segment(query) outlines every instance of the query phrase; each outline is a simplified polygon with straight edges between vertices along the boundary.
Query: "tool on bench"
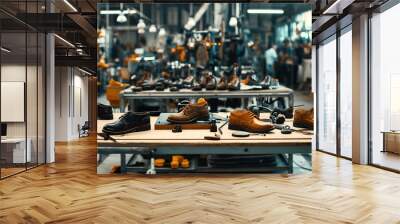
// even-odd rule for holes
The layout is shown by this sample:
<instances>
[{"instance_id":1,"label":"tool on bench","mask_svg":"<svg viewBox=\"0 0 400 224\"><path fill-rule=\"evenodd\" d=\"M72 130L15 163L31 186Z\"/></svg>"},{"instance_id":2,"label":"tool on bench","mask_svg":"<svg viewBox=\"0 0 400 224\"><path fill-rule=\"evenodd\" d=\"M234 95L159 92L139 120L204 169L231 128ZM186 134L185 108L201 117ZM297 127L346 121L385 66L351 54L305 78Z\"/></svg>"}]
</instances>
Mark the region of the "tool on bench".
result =
<instances>
[{"instance_id":1,"label":"tool on bench","mask_svg":"<svg viewBox=\"0 0 400 224\"><path fill-rule=\"evenodd\" d=\"M211 120L210 132L217 132L217 129L216 120L214 119Z\"/></svg>"},{"instance_id":2,"label":"tool on bench","mask_svg":"<svg viewBox=\"0 0 400 224\"><path fill-rule=\"evenodd\" d=\"M299 132L306 135L313 135L313 132L303 129L299 129L301 130L291 128L289 125L275 125L275 128L282 131L280 132L283 134L291 134L293 132Z\"/></svg>"},{"instance_id":3,"label":"tool on bench","mask_svg":"<svg viewBox=\"0 0 400 224\"><path fill-rule=\"evenodd\" d=\"M252 133L241 131L236 131L232 133L232 136L235 137L249 137L251 135L257 135L266 136L266 134L264 133Z\"/></svg>"},{"instance_id":4,"label":"tool on bench","mask_svg":"<svg viewBox=\"0 0 400 224\"><path fill-rule=\"evenodd\" d=\"M110 140L114 142L117 142L116 139L115 139L108 134L101 132L103 133L98 133L98 136L102 137L103 138L105 139L103 140Z\"/></svg>"},{"instance_id":5,"label":"tool on bench","mask_svg":"<svg viewBox=\"0 0 400 224\"><path fill-rule=\"evenodd\" d=\"M204 139L209 140L220 140L221 138L219 134L215 133L215 135L213 136L204 136Z\"/></svg>"},{"instance_id":6,"label":"tool on bench","mask_svg":"<svg viewBox=\"0 0 400 224\"><path fill-rule=\"evenodd\" d=\"M227 118L223 124L218 128L219 133L222 135L223 134L222 129L225 125L229 122L228 117Z\"/></svg>"}]
</instances>

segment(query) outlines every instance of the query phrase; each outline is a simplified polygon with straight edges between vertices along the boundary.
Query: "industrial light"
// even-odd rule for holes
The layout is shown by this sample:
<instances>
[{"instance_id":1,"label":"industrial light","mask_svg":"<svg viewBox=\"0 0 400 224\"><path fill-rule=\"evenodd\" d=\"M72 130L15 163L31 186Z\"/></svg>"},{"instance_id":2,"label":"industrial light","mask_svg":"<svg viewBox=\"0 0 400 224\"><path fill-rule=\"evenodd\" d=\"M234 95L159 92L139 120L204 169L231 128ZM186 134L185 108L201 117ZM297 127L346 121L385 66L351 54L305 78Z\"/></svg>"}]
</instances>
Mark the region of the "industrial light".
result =
<instances>
[{"instance_id":1,"label":"industrial light","mask_svg":"<svg viewBox=\"0 0 400 224\"><path fill-rule=\"evenodd\" d=\"M100 11L100 14L105 15L113 15L120 14L121 12L121 10L104 10ZM126 12L124 11L123 13L125 14Z\"/></svg>"},{"instance_id":2,"label":"industrial light","mask_svg":"<svg viewBox=\"0 0 400 224\"><path fill-rule=\"evenodd\" d=\"M247 13L252 14L283 14L284 12L284 10L280 9L249 9L248 8Z\"/></svg>"},{"instance_id":3,"label":"industrial light","mask_svg":"<svg viewBox=\"0 0 400 224\"><path fill-rule=\"evenodd\" d=\"M59 39L59 40L63 41L63 42L71 47L75 48L75 45L65 39L60 36L56 34L53 35Z\"/></svg>"},{"instance_id":4,"label":"industrial light","mask_svg":"<svg viewBox=\"0 0 400 224\"><path fill-rule=\"evenodd\" d=\"M238 22L237 18L233 16L232 16L229 21L229 26L235 27L236 25L237 27Z\"/></svg>"},{"instance_id":5,"label":"industrial light","mask_svg":"<svg viewBox=\"0 0 400 224\"><path fill-rule=\"evenodd\" d=\"M123 13L121 10L120 13L118 16L116 21L119 23L123 23L127 22L127 18Z\"/></svg>"},{"instance_id":6,"label":"industrial light","mask_svg":"<svg viewBox=\"0 0 400 224\"><path fill-rule=\"evenodd\" d=\"M196 23L193 17L189 17L188 20L187 24L189 24L187 25L191 27L195 26Z\"/></svg>"},{"instance_id":7,"label":"industrial light","mask_svg":"<svg viewBox=\"0 0 400 224\"><path fill-rule=\"evenodd\" d=\"M92 75L93 74L85 70L78 67L78 71L79 70L84 73L88 75Z\"/></svg>"},{"instance_id":8,"label":"industrial light","mask_svg":"<svg viewBox=\"0 0 400 224\"><path fill-rule=\"evenodd\" d=\"M160 28L159 32L159 36L165 36L166 35L166 31L165 28Z\"/></svg>"},{"instance_id":9,"label":"industrial light","mask_svg":"<svg viewBox=\"0 0 400 224\"><path fill-rule=\"evenodd\" d=\"M141 34L145 33L145 29L141 28L139 28L138 31L139 34Z\"/></svg>"},{"instance_id":10,"label":"industrial light","mask_svg":"<svg viewBox=\"0 0 400 224\"><path fill-rule=\"evenodd\" d=\"M6 48L2 47L0 48L2 52L3 51L7 53L10 53L12 51Z\"/></svg>"},{"instance_id":11,"label":"industrial light","mask_svg":"<svg viewBox=\"0 0 400 224\"><path fill-rule=\"evenodd\" d=\"M157 29L155 25L153 23L149 28L149 32L152 33L158 32L157 31Z\"/></svg>"},{"instance_id":12,"label":"industrial light","mask_svg":"<svg viewBox=\"0 0 400 224\"><path fill-rule=\"evenodd\" d=\"M101 10L100 13L102 15L117 15L121 14L121 10ZM122 11L122 14L126 15L127 14L136 14L137 12L137 10L135 9L130 9Z\"/></svg>"},{"instance_id":13,"label":"industrial light","mask_svg":"<svg viewBox=\"0 0 400 224\"><path fill-rule=\"evenodd\" d=\"M338 11L338 7L340 7L340 3L344 3L343 2L343 1L341 2L341 0L338 0L336 1L325 10L322 14L330 14L328 13L336 14L340 14L340 13L336 11Z\"/></svg>"},{"instance_id":14,"label":"industrial light","mask_svg":"<svg viewBox=\"0 0 400 224\"><path fill-rule=\"evenodd\" d=\"M78 12L78 11L68 0L64 0L64 3L68 5L73 11Z\"/></svg>"},{"instance_id":15,"label":"industrial light","mask_svg":"<svg viewBox=\"0 0 400 224\"><path fill-rule=\"evenodd\" d=\"M146 26L146 24L145 24L143 19L139 19L139 21L137 25L137 28L140 29L144 29Z\"/></svg>"}]
</instances>

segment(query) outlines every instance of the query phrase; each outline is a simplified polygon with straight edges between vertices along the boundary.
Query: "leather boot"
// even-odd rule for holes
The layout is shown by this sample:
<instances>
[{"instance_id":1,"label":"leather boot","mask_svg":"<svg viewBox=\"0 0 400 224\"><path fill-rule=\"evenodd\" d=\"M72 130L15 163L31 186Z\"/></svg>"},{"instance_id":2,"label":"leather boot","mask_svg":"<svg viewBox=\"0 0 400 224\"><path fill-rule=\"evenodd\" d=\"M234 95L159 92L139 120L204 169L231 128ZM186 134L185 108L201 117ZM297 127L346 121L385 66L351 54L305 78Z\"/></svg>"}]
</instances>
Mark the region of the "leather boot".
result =
<instances>
[{"instance_id":1,"label":"leather boot","mask_svg":"<svg viewBox=\"0 0 400 224\"><path fill-rule=\"evenodd\" d=\"M236 62L233 66L233 71L231 75L231 76L228 81L227 88L230 90L239 90L240 88L240 79L238 73L239 66Z\"/></svg>"},{"instance_id":2,"label":"leather boot","mask_svg":"<svg viewBox=\"0 0 400 224\"><path fill-rule=\"evenodd\" d=\"M293 125L294 127L310 129L311 130L313 130L314 124L314 112L312 107L310 110L300 109L296 109L294 112L294 116Z\"/></svg>"},{"instance_id":3,"label":"leather boot","mask_svg":"<svg viewBox=\"0 0 400 224\"><path fill-rule=\"evenodd\" d=\"M229 118L229 124L228 128L233 130L237 130L244 131L252 133L267 133L274 129L274 125L271 124L260 120L255 114L248 110L243 109L239 109L231 112Z\"/></svg>"},{"instance_id":4,"label":"leather boot","mask_svg":"<svg viewBox=\"0 0 400 224\"><path fill-rule=\"evenodd\" d=\"M192 91L193 90L194 91L198 91L202 90L202 87L200 83L195 79L193 83Z\"/></svg>"},{"instance_id":5,"label":"leather boot","mask_svg":"<svg viewBox=\"0 0 400 224\"><path fill-rule=\"evenodd\" d=\"M209 118L209 114L208 105L206 100L202 98L201 98L194 104L189 104L185 106L183 110L178 113L172 114L168 117L167 121L171 123L182 123L180 124L189 123L193 123L199 120L208 120Z\"/></svg>"},{"instance_id":6,"label":"leather boot","mask_svg":"<svg viewBox=\"0 0 400 224\"><path fill-rule=\"evenodd\" d=\"M227 82L225 76L222 76L219 81L217 85L217 89L220 90L226 90L227 88Z\"/></svg>"},{"instance_id":7,"label":"leather boot","mask_svg":"<svg viewBox=\"0 0 400 224\"><path fill-rule=\"evenodd\" d=\"M205 77L205 82L204 86L206 89L207 90L215 90L217 86L217 82L215 78L212 73L213 72L208 72L204 75Z\"/></svg>"}]
</instances>

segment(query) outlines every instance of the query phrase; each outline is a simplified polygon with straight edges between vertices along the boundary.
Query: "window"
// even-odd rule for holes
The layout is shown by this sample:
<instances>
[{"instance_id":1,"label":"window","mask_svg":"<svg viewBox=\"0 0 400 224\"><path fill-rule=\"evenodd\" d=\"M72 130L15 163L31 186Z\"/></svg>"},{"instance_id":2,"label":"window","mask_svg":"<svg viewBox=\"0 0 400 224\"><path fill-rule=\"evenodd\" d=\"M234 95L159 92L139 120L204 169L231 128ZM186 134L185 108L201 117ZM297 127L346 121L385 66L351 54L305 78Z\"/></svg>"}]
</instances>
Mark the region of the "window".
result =
<instances>
[{"instance_id":1,"label":"window","mask_svg":"<svg viewBox=\"0 0 400 224\"><path fill-rule=\"evenodd\" d=\"M399 4L379 14L374 15L371 20L371 58L372 62L371 65L372 69L371 74L371 97L370 101L371 107L370 117L371 123L370 128L372 145L371 154L371 161L373 164L397 170L400 170L400 150L398 146L400 143L400 102L398 98L400 94L400 65L398 57L398 52L400 52L400 46L398 42L400 34L395 28L400 20L400 4Z\"/></svg>"},{"instance_id":2,"label":"window","mask_svg":"<svg viewBox=\"0 0 400 224\"><path fill-rule=\"evenodd\" d=\"M336 124L336 78L337 74L336 69L336 37L334 36L318 47L318 53L318 91L318 129L318 149L324 151L332 153L336 153L336 135L337 131Z\"/></svg>"},{"instance_id":3,"label":"window","mask_svg":"<svg viewBox=\"0 0 400 224\"><path fill-rule=\"evenodd\" d=\"M340 155L345 157L352 158L352 37L351 26L346 29L340 37Z\"/></svg>"}]
</instances>

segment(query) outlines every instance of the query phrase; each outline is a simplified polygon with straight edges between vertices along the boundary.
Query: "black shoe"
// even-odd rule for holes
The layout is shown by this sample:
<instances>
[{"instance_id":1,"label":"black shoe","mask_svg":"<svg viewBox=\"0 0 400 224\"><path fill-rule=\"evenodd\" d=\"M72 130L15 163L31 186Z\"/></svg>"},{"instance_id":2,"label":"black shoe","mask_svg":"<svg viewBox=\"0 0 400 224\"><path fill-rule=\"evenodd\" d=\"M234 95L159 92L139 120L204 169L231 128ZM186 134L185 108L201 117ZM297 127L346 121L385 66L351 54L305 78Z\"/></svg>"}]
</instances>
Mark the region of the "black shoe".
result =
<instances>
[{"instance_id":1,"label":"black shoe","mask_svg":"<svg viewBox=\"0 0 400 224\"><path fill-rule=\"evenodd\" d=\"M108 105L100 104L98 104L97 107L98 118L101 120L112 120L113 118L113 114L112 107Z\"/></svg>"},{"instance_id":2,"label":"black shoe","mask_svg":"<svg viewBox=\"0 0 400 224\"><path fill-rule=\"evenodd\" d=\"M148 113L132 112L128 112L123 115L116 121L112 123L107 124L103 127L102 132L111 135L115 135L124 134L132 132L136 132L149 130L151 129L150 122L150 116Z\"/></svg>"}]
</instances>

